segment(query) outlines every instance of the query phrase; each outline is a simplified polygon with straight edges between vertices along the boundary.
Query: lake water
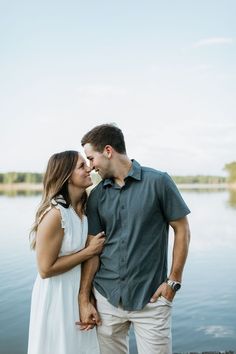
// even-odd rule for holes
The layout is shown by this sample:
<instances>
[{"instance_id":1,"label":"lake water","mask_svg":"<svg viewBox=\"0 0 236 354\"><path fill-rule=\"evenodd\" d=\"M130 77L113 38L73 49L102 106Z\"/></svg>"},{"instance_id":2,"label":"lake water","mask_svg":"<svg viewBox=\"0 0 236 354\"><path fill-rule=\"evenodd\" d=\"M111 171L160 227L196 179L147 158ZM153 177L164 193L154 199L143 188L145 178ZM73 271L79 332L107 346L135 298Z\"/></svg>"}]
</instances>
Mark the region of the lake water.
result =
<instances>
[{"instance_id":1,"label":"lake water","mask_svg":"<svg viewBox=\"0 0 236 354\"><path fill-rule=\"evenodd\" d=\"M190 251L184 274L183 286L174 301L173 312L173 352L236 350L236 230L236 215L235 196L227 190L221 191L181 191L192 212L189 217L192 235ZM29 250L28 237L28 232L34 217L35 210L39 202L40 196L0 196L0 228L1 232L0 241L0 354L26 354L31 291L36 274L35 257L34 252ZM131 349L130 354L136 353L134 337L131 332ZM170 247L173 234L170 232Z\"/></svg>"}]
</instances>

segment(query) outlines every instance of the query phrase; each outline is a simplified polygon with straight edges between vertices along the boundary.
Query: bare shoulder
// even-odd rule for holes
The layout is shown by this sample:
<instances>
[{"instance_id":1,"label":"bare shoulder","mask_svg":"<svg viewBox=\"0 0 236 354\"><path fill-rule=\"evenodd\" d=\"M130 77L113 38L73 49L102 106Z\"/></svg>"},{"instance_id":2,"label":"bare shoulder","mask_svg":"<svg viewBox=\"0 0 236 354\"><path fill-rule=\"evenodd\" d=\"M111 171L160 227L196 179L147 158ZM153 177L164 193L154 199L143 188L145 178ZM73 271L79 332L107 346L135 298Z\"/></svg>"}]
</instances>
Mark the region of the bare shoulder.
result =
<instances>
[{"instance_id":1,"label":"bare shoulder","mask_svg":"<svg viewBox=\"0 0 236 354\"><path fill-rule=\"evenodd\" d=\"M59 252L64 235L64 231L61 226L61 219L60 210L53 208L46 212L38 226L36 237L36 249L38 256L43 249L43 253L48 252L54 252L55 248Z\"/></svg>"},{"instance_id":2,"label":"bare shoulder","mask_svg":"<svg viewBox=\"0 0 236 354\"><path fill-rule=\"evenodd\" d=\"M60 210L58 210L58 209L54 207L48 211L43 217L38 227L38 231L39 231L46 228L46 229L49 228L54 230L58 230L61 229L61 217Z\"/></svg>"}]
</instances>

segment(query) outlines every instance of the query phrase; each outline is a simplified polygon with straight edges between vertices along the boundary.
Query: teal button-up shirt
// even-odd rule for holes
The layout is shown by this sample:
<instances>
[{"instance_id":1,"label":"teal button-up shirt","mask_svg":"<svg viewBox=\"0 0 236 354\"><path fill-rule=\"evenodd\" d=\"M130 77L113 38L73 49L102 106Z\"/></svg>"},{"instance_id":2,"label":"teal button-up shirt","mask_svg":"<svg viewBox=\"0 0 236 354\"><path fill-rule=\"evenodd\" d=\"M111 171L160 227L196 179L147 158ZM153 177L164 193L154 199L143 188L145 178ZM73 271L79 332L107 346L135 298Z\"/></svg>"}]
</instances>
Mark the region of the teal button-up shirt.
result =
<instances>
[{"instance_id":1,"label":"teal button-up shirt","mask_svg":"<svg viewBox=\"0 0 236 354\"><path fill-rule=\"evenodd\" d=\"M116 307L120 304L126 310L140 310L148 303L151 297L161 283L165 281L167 276L167 259L169 222L186 216L190 211L185 203L172 179L165 173L147 167L143 167L133 160L131 169L125 179L125 185L121 187L111 179L102 180L91 192L87 203L87 211L89 230L89 234L94 235L101 231L105 231L106 241L104 249L100 257L100 267L94 279L95 288Z\"/></svg>"}]
</instances>

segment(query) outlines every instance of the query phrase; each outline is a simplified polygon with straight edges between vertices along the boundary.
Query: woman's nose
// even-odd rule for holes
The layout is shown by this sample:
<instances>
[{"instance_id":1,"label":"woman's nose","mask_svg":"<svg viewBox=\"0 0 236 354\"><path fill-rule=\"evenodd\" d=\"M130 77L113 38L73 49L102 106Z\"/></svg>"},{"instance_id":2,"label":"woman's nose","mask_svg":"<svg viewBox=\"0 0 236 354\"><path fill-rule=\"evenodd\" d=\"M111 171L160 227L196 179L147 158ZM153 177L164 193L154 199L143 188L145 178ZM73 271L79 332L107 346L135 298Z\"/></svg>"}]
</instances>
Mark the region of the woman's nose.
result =
<instances>
[{"instance_id":1,"label":"woman's nose","mask_svg":"<svg viewBox=\"0 0 236 354\"><path fill-rule=\"evenodd\" d=\"M89 161L89 166L91 172L94 168L93 163L92 161L91 161Z\"/></svg>"},{"instance_id":2,"label":"woman's nose","mask_svg":"<svg viewBox=\"0 0 236 354\"><path fill-rule=\"evenodd\" d=\"M91 172L93 168L92 167L90 162L90 165L87 165L87 172Z\"/></svg>"}]
</instances>

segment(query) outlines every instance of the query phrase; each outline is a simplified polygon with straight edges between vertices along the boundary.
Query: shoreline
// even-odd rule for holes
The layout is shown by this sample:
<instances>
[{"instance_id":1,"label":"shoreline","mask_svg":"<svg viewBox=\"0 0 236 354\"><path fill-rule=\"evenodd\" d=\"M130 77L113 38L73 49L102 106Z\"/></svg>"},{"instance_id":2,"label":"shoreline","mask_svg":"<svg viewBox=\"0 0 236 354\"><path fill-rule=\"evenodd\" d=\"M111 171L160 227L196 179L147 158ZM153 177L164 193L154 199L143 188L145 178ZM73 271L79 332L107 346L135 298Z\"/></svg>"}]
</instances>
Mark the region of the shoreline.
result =
<instances>
[{"instance_id":1,"label":"shoreline","mask_svg":"<svg viewBox=\"0 0 236 354\"><path fill-rule=\"evenodd\" d=\"M183 183L179 184L176 184L179 189L219 189L223 190L224 189L236 189L236 186L233 187L233 186L226 183L189 183Z\"/></svg>"},{"instance_id":2,"label":"shoreline","mask_svg":"<svg viewBox=\"0 0 236 354\"><path fill-rule=\"evenodd\" d=\"M197 183L184 183L180 184L177 184L177 187L182 190L190 189L192 190L209 189L214 190L212 189L223 190L236 190L236 183L232 184L222 183L215 184L207 183L203 184ZM39 183L38 184L24 183L15 183L11 184L0 184L0 192L15 192L13 191L20 192L28 191L31 192L41 192L43 189L43 185Z\"/></svg>"},{"instance_id":3,"label":"shoreline","mask_svg":"<svg viewBox=\"0 0 236 354\"><path fill-rule=\"evenodd\" d=\"M41 192L43 189L43 185L41 184L20 183L19 183L15 183L11 184L0 184L0 192L20 191L30 191Z\"/></svg>"}]
</instances>

